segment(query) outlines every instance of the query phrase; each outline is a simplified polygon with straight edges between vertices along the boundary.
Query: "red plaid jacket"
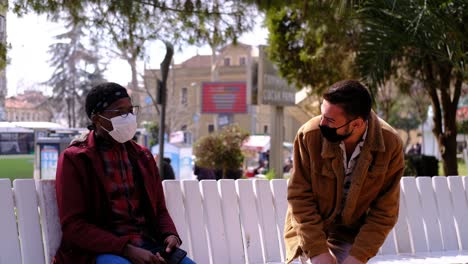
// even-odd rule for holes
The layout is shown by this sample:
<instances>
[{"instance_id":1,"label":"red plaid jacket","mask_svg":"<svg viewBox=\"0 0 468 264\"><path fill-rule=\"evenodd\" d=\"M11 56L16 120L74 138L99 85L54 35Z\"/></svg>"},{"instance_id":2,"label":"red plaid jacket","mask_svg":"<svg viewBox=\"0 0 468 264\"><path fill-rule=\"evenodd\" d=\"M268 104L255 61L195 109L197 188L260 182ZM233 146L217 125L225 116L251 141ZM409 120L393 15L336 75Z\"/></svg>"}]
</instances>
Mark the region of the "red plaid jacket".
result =
<instances>
[{"instance_id":1,"label":"red plaid jacket","mask_svg":"<svg viewBox=\"0 0 468 264\"><path fill-rule=\"evenodd\" d=\"M130 238L126 236L116 236L110 232L111 210L108 197L103 185L105 175L102 160L96 147L94 132L90 132L84 140L72 143L61 155L58 164L56 178L56 190L59 214L63 234L61 244L55 256L54 263L59 264L76 264L95 263L96 255L104 253L122 255L125 246ZM152 155L149 150L129 140L125 145L132 163L137 165L143 179L144 191L146 198L144 202L145 214L148 218L146 222L151 223L150 229L152 237L162 239L172 234L177 235L176 229L165 205L164 195L158 169Z\"/></svg>"}]
</instances>

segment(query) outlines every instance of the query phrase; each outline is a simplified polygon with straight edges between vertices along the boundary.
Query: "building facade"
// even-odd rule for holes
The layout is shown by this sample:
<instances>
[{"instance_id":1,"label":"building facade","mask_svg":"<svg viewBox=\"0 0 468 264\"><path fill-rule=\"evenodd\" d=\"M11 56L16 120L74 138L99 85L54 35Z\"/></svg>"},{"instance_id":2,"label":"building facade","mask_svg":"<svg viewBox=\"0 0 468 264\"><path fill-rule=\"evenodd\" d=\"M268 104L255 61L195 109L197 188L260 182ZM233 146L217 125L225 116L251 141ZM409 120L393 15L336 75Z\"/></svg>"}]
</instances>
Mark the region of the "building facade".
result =
<instances>
[{"instance_id":1,"label":"building facade","mask_svg":"<svg viewBox=\"0 0 468 264\"><path fill-rule=\"evenodd\" d=\"M258 59L258 52L251 46L240 43L236 45L229 45L220 50L216 59L216 73L212 74L211 67L212 55L197 55L179 64L173 66L169 74L167 85L167 96L166 123L169 133L182 130L194 141L215 131L228 124L237 124L251 134L270 134L272 130L271 125L271 105L257 105L257 93L255 77L251 78L255 63ZM206 89L209 82L220 82L245 83L246 93L241 95L240 100L245 100L246 107L244 112L223 113L212 113L204 111L209 100ZM300 110L298 106L286 106L284 112L284 141L292 142L299 127L311 117L305 112ZM151 120L158 121L159 117L151 101L150 96L133 92L132 95L139 97L134 100L142 103L139 122ZM161 73L159 69L146 69L144 75L145 88L149 90L153 98L157 98L157 78L161 78Z\"/></svg>"},{"instance_id":2,"label":"building facade","mask_svg":"<svg viewBox=\"0 0 468 264\"><path fill-rule=\"evenodd\" d=\"M44 96L42 92L36 91L25 91L23 94L19 94L15 96L10 97L5 100L6 120L10 122L33 121L40 121L51 122L53 118L53 113L50 108L48 102L48 97Z\"/></svg>"}]
</instances>

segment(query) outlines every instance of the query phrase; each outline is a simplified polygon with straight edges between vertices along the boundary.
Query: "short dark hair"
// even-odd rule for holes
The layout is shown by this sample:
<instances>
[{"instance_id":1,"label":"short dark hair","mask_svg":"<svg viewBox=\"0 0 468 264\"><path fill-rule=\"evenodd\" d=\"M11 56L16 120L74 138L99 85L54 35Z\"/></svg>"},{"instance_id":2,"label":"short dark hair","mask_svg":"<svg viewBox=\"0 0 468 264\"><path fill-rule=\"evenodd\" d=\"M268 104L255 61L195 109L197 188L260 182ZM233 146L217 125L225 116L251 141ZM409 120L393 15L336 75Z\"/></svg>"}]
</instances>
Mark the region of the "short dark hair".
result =
<instances>
[{"instance_id":1,"label":"short dark hair","mask_svg":"<svg viewBox=\"0 0 468 264\"><path fill-rule=\"evenodd\" d=\"M354 80L344 80L338 82L334 84L323 94L323 98L332 104L340 106L346 114L348 118L355 118L360 117L366 120L368 119L371 111L372 100L369 92L367 88L358 81Z\"/></svg>"}]
</instances>

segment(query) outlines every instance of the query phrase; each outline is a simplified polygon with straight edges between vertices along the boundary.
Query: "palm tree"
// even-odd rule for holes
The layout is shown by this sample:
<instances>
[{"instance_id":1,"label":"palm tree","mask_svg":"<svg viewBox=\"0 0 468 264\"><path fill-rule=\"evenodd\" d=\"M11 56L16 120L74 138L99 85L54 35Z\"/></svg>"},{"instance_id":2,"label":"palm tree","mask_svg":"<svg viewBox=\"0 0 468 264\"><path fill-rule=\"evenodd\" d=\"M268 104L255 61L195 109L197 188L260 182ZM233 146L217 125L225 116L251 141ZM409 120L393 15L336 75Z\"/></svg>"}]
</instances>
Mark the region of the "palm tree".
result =
<instances>
[{"instance_id":1,"label":"palm tree","mask_svg":"<svg viewBox=\"0 0 468 264\"><path fill-rule=\"evenodd\" d=\"M432 1L416 0L408 0L400 3L395 0L370 0L361 2L358 13L362 28L356 62L362 75L375 87L392 77L398 77L403 72L411 77L414 82L421 82L429 96L434 110L434 124L433 132L438 142L443 162L444 174L449 175L457 175L456 142L457 129L455 120L457 105L460 97L462 85L467 80L468 30L466 26L468 14L468 2L461 0L436 0Z\"/></svg>"}]
</instances>

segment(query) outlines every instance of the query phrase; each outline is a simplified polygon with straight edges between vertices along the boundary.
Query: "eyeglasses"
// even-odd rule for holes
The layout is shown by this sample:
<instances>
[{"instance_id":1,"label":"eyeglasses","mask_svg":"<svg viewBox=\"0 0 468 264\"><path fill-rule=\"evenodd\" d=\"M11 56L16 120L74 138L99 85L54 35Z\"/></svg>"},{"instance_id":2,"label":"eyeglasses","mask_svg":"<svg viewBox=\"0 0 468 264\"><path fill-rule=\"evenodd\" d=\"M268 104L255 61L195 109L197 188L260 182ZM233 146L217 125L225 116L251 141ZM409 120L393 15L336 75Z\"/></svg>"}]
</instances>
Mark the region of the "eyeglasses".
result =
<instances>
[{"instance_id":1,"label":"eyeglasses","mask_svg":"<svg viewBox=\"0 0 468 264\"><path fill-rule=\"evenodd\" d=\"M132 113L133 115L137 115L139 111L140 106L132 106L132 107L125 109L109 109L101 111L103 112L108 112L115 113L115 116L120 116L124 117L124 118L128 116L129 113Z\"/></svg>"}]
</instances>

